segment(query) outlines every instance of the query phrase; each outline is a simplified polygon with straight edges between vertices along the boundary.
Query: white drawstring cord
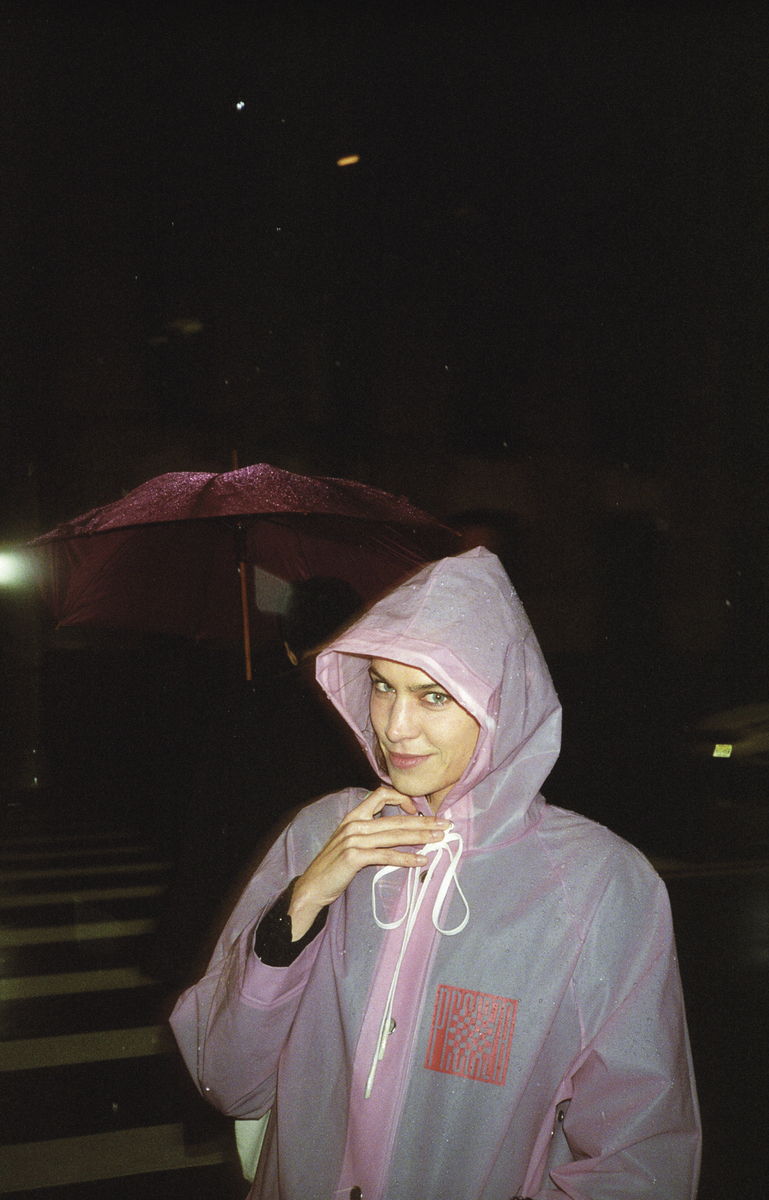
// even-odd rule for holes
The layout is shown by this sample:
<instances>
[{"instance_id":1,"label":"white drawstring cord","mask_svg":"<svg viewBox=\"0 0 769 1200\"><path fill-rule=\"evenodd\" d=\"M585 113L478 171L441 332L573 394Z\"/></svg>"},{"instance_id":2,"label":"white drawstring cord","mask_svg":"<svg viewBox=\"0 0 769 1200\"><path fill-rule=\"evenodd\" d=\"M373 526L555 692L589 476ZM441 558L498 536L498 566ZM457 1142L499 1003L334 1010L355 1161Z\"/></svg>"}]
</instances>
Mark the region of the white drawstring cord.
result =
<instances>
[{"instance_id":1,"label":"white drawstring cord","mask_svg":"<svg viewBox=\"0 0 769 1200\"><path fill-rule=\"evenodd\" d=\"M372 881L372 911L377 925L384 930L395 929L405 923L404 935L390 986L378 1037L375 1054L365 1089L365 1099L370 1097L378 1064L383 1059L390 1029L395 993L402 963L422 902L436 869L441 854L445 851L450 861L439 887L432 914L433 925L438 932L446 936L454 936L465 928L469 919L469 906L457 878L457 868L463 849L463 839L459 833L449 828L441 842L428 844L420 849L418 853L435 855L421 878L422 868L409 868L406 885L406 907L404 913L394 922L382 922L377 915L376 888L379 881L387 875L402 868L386 865L377 871ZM455 886L465 907L465 915L454 929L444 929L437 922L452 881ZM456 847L453 851L450 843L454 843Z\"/></svg>"}]
</instances>

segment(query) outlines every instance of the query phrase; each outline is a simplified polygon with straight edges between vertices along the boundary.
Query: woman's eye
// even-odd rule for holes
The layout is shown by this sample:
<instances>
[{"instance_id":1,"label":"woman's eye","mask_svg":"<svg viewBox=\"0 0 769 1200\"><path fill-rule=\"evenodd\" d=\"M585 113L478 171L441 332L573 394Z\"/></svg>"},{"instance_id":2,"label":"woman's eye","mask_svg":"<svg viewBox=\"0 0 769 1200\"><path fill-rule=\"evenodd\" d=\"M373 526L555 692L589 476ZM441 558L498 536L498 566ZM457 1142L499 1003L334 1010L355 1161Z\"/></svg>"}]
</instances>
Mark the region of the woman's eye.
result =
<instances>
[{"instance_id":1,"label":"woman's eye","mask_svg":"<svg viewBox=\"0 0 769 1200\"><path fill-rule=\"evenodd\" d=\"M436 706L444 705L450 698L445 693L437 692L431 692L426 694L426 698L431 705Z\"/></svg>"}]
</instances>

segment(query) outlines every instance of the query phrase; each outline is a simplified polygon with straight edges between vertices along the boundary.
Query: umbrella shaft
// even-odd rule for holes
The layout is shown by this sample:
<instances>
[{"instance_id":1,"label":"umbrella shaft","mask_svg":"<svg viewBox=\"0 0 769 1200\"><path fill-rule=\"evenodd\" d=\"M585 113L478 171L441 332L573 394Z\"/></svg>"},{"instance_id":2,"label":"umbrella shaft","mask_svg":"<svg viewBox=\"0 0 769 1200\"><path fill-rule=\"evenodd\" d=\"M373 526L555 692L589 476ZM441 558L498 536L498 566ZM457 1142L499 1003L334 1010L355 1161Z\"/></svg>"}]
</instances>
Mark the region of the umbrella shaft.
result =
<instances>
[{"instance_id":1,"label":"umbrella shaft","mask_svg":"<svg viewBox=\"0 0 769 1200\"><path fill-rule=\"evenodd\" d=\"M241 600L243 624L243 637L246 677L247 681L251 681L252 677L249 615L246 576L246 565L245 561L241 561L239 565L241 592Z\"/></svg>"}]
</instances>

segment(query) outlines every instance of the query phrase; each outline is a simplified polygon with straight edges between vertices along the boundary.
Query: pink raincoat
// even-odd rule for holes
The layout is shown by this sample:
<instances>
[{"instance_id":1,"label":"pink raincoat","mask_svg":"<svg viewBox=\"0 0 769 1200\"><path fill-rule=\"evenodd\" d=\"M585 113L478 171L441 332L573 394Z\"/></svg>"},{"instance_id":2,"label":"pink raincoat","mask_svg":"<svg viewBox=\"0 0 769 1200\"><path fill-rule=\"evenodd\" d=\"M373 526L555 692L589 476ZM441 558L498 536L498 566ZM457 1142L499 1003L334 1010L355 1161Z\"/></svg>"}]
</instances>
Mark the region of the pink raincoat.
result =
<instances>
[{"instance_id":1,"label":"pink raincoat","mask_svg":"<svg viewBox=\"0 0 769 1200\"><path fill-rule=\"evenodd\" d=\"M441 805L455 825L423 871L365 868L330 908L325 927L288 968L264 965L251 950L254 928L292 878L302 872L364 793L350 789L305 807L273 847L243 895L221 938L205 978L180 998L171 1021L181 1049L202 1093L226 1113L245 1118L271 1113L252 1196L297 1200L510 1200L514 1197L626 1200L630 1197L691 1198L696 1194L700 1142L699 1119L668 900L663 884L643 856L609 831L571 812L548 806L538 791L560 750L560 706L527 617L495 555L479 550L431 565L385 598L318 658L318 679L355 731L374 764L367 667L371 655L425 670L479 721L481 729L473 760Z\"/></svg>"}]
</instances>

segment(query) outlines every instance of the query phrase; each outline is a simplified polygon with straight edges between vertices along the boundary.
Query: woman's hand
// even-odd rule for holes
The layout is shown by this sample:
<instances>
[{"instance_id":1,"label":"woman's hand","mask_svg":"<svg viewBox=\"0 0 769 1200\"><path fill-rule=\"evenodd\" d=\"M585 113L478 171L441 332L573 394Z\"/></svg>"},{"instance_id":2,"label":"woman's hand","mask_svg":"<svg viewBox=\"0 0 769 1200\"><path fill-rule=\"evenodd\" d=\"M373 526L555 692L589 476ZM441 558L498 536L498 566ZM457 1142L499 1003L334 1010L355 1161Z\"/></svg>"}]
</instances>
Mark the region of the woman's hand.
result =
<instances>
[{"instance_id":1,"label":"woman's hand","mask_svg":"<svg viewBox=\"0 0 769 1200\"><path fill-rule=\"evenodd\" d=\"M292 940L296 941L307 932L322 909L339 897L362 868L369 865L415 867L427 864L426 856L396 848L400 846L411 846L441 840L445 830L450 827L450 821L420 814L411 798L387 786L380 786L345 817L329 841L294 885L289 911L292 921ZM386 804L400 806L404 813L374 819Z\"/></svg>"}]
</instances>

